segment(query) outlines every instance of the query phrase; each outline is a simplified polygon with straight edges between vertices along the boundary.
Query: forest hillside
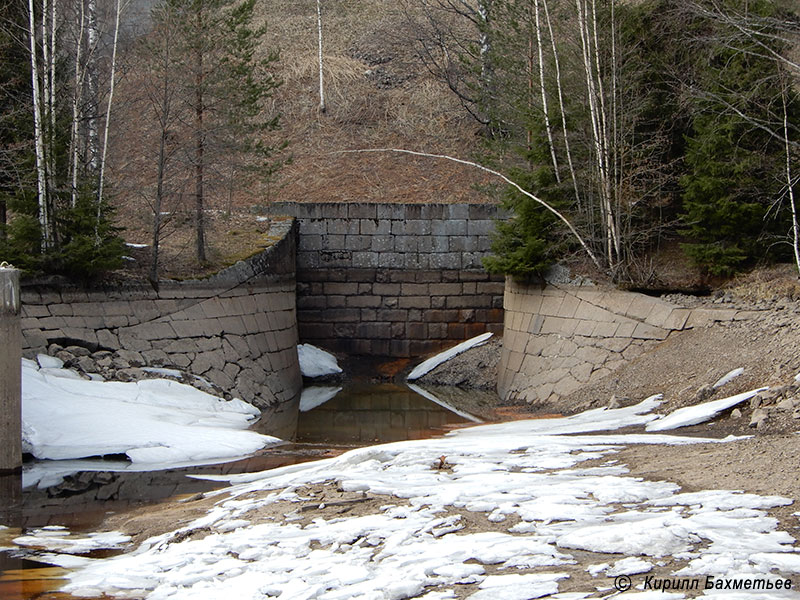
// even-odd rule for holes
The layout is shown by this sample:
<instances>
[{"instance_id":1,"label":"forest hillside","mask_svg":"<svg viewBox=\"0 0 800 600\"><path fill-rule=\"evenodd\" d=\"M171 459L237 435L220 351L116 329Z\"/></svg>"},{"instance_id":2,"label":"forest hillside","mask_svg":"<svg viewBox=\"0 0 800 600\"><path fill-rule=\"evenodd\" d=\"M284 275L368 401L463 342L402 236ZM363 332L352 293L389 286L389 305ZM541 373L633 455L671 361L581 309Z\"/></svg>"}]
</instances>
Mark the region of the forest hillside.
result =
<instances>
[{"instance_id":1,"label":"forest hillside","mask_svg":"<svg viewBox=\"0 0 800 600\"><path fill-rule=\"evenodd\" d=\"M150 264L149 278L156 279L164 262L172 275L213 268L247 254L269 231L269 221L258 217L272 201L503 202L515 217L499 226L489 270L524 277L538 274L558 260L632 287L698 286L763 263L797 259L798 232L795 202L800 144L800 101L798 97L800 16L794 3L783 0L644 0L640 2L541 0L303 0L297 1L171 0L125 3L109 0L33 1L3 8L3 84L0 255L29 270L76 275L118 269L123 251ZM437 157L359 150L404 149L471 160L495 173ZM135 252L123 250L119 239L142 246Z\"/></svg>"}]
</instances>

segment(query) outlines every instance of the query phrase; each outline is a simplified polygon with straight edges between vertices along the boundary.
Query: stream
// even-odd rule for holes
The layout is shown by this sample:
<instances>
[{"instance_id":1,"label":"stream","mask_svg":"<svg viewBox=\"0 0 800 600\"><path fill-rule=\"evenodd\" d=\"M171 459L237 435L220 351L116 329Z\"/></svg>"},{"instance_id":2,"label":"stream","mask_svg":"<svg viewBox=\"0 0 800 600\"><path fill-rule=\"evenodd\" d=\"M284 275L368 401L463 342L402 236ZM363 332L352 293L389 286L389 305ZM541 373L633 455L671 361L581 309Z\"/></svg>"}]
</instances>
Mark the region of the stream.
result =
<instances>
[{"instance_id":1,"label":"stream","mask_svg":"<svg viewBox=\"0 0 800 600\"><path fill-rule=\"evenodd\" d=\"M224 487L224 483L192 479L187 474L229 474L260 471L337 455L352 448L372 444L440 436L453 429L486 421L503 420L509 416L495 414L496 397L493 393L449 388L425 389L401 384L355 380L340 387L315 388L314 400L301 404L295 441L263 450L252 456L229 462L152 471L140 470L123 458L56 461L26 461L22 476L0 477L0 523L9 528L0 530L0 599L5 600L62 600L74 597L52 591L60 587L65 570L34 558L42 553L34 549L21 549L12 542L14 538L45 528L56 533L65 528L72 533L90 532L98 528L106 516L146 505L181 498ZM119 551L103 550L89 553L90 558L106 556Z\"/></svg>"}]
</instances>

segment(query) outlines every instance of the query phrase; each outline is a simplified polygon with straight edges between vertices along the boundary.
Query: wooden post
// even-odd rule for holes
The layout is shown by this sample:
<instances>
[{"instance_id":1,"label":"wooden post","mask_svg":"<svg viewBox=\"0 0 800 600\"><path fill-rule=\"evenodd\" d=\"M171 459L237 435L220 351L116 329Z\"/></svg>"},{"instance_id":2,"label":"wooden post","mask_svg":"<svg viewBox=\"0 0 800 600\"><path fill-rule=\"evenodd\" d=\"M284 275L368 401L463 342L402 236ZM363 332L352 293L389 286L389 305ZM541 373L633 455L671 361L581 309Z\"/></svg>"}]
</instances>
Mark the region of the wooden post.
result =
<instances>
[{"instance_id":1,"label":"wooden post","mask_svg":"<svg viewBox=\"0 0 800 600\"><path fill-rule=\"evenodd\" d=\"M22 463L21 440L21 344L19 270L0 265L0 346L0 420L0 474L11 472L21 469Z\"/></svg>"}]
</instances>

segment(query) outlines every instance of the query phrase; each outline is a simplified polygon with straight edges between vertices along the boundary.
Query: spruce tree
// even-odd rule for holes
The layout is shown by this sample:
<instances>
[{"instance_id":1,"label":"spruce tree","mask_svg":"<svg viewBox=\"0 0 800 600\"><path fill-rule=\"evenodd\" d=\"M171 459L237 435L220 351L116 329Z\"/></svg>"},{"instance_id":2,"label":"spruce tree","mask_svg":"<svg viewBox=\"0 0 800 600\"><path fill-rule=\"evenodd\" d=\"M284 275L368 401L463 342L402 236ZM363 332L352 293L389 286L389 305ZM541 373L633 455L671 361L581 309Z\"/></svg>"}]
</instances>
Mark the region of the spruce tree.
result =
<instances>
[{"instance_id":1,"label":"spruce tree","mask_svg":"<svg viewBox=\"0 0 800 600\"><path fill-rule=\"evenodd\" d=\"M267 142L266 133L278 127L279 119L270 109L267 102L279 84L272 71L278 56L276 52L263 53L266 28L255 24L255 0L167 0L154 14L155 19L168 14L177 36L175 59L185 74L172 83L179 87L177 95L191 114L181 135L176 136L184 143L184 154L193 173L196 255L200 263L206 262L205 225L204 215L208 197L221 191L210 182L227 181L230 189L234 181L253 173L260 177L270 177L278 166L273 155L280 149Z\"/></svg>"},{"instance_id":2,"label":"spruce tree","mask_svg":"<svg viewBox=\"0 0 800 600\"><path fill-rule=\"evenodd\" d=\"M760 43L767 43L776 54L786 51L775 37L767 35L757 42L725 23L706 20L703 35L704 44L696 54L696 86L693 92L692 130L688 137L685 159L687 171L682 179L687 241L684 250L702 270L711 275L728 275L769 255L774 249L774 234L786 228L785 213L771 210L784 185L781 174L785 159L782 135L777 135L782 123L782 86L776 61L764 53ZM771 18L777 16L774 3L761 0L750 0L746 9L751 18ZM744 3L740 0L729 0L724 7L728 10L744 14ZM798 103L792 100L788 105L793 113L789 118L794 124L799 120Z\"/></svg>"}]
</instances>

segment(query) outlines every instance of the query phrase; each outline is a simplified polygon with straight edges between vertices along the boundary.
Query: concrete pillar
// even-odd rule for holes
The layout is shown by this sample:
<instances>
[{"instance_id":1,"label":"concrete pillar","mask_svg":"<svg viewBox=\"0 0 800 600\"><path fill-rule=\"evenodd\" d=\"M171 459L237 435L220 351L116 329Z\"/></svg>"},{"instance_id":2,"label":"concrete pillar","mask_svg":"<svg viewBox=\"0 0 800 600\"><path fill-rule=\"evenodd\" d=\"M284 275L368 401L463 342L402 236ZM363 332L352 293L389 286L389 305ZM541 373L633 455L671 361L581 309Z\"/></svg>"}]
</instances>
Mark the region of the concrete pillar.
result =
<instances>
[{"instance_id":1,"label":"concrete pillar","mask_svg":"<svg viewBox=\"0 0 800 600\"><path fill-rule=\"evenodd\" d=\"M22 469L21 440L21 344L19 270L0 265L0 474Z\"/></svg>"}]
</instances>

